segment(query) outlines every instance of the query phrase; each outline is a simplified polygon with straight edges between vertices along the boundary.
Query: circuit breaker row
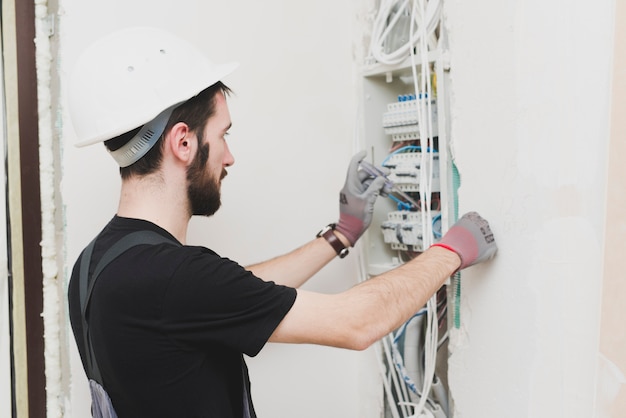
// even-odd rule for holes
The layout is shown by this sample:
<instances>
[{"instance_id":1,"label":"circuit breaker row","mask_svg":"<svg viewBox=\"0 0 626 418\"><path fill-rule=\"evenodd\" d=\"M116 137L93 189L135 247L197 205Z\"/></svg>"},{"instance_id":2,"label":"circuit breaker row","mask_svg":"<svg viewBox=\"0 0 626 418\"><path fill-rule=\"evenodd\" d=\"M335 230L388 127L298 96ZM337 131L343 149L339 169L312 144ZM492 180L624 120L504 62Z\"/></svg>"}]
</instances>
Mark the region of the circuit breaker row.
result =
<instances>
[{"instance_id":1,"label":"circuit breaker row","mask_svg":"<svg viewBox=\"0 0 626 418\"><path fill-rule=\"evenodd\" d=\"M387 156L382 165L389 169L388 179L394 183L398 189L413 196L417 199L425 190L440 195L440 179L439 155L436 150L426 149L427 154L423 155L421 146L415 145L420 143L420 127L418 123L418 112L430 113L432 118L430 127L432 136L437 137L437 99L416 98L415 95L400 95L397 102L389 103L383 115L383 125L385 133L390 136L392 143L396 144L393 152ZM423 220L422 212L414 207L410 210L399 205L397 211L389 212L386 219L381 225L384 242L389 245L392 250L416 252L424 252L423 235L424 231L431 231L436 239L441 232L439 211L431 210L431 219L433 223L430 228L424 228L422 224ZM422 185L423 179L430 179L430 185ZM409 145L399 145L399 141Z\"/></svg>"},{"instance_id":2,"label":"circuit breaker row","mask_svg":"<svg viewBox=\"0 0 626 418\"><path fill-rule=\"evenodd\" d=\"M393 142L412 141L420 139L420 127L418 123L418 112L422 112L426 115L431 109L431 132L433 136L437 136L438 128L437 103L437 98L431 98L430 103L424 98L416 99L414 95L403 95L399 97L398 101L388 104L387 110L383 115L383 127L386 135L390 135Z\"/></svg>"},{"instance_id":3,"label":"circuit breaker row","mask_svg":"<svg viewBox=\"0 0 626 418\"><path fill-rule=\"evenodd\" d=\"M405 251L420 252L424 251L423 239L422 212L400 211L388 212L388 219L381 224L384 242L390 245L391 249L396 250ZM432 227L433 235L436 237L441 235L440 211L431 211L433 222Z\"/></svg>"},{"instance_id":4,"label":"circuit breaker row","mask_svg":"<svg viewBox=\"0 0 626 418\"><path fill-rule=\"evenodd\" d=\"M388 177L399 189L405 192L419 192L420 190L422 163L422 153L416 146L414 151L410 151L391 154L382 165L390 169L390 173ZM440 180L439 157L438 152L433 152L431 161L431 155L426 155L424 163L427 174L432 169L432 176L430 192L440 192Z\"/></svg>"}]
</instances>

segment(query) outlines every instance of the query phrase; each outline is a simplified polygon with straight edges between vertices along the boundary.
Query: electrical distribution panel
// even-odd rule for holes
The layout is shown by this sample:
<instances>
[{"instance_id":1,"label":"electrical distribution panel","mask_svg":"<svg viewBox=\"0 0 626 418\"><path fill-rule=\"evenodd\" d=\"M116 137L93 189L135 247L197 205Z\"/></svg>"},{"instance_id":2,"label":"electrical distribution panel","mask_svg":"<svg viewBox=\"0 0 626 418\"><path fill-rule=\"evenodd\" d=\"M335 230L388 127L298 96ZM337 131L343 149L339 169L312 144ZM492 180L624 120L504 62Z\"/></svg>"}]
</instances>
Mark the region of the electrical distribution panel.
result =
<instances>
[{"instance_id":1,"label":"electrical distribution panel","mask_svg":"<svg viewBox=\"0 0 626 418\"><path fill-rule=\"evenodd\" d=\"M377 201L371 226L367 232L365 254L368 277L381 274L415 257L439 239L456 217L454 197L455 183L449 149L449 100L446 94L448 76L447 45L441 10L442 2L438 0L410 1L380 0L380 7L372 28L369 52L363 67L363 138L371 164L386 168L389 179L400 193ZM447 382L447 338L449 294L455 283L451 283L439 291L414 317L381 342L384 396L386 400L385 417L428 418L452 418Z\"/></svg>"}]
</instances>

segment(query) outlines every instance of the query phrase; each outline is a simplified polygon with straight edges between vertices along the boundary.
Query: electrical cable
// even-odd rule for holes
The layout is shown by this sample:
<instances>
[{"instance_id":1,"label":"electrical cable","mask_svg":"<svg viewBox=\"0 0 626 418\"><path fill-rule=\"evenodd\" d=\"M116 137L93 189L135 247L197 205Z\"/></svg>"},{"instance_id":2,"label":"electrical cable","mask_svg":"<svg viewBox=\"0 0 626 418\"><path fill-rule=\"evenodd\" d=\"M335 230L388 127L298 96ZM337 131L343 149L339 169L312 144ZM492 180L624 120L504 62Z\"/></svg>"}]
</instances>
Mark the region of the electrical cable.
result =
<instances>
[{"instance_id":1,"label":"electrical cable","mask_svg":"<svg viewBox=\"0 0 626 418\"><path fill-rule=\"evenodd\" d=\"M416 384L409 374L404 364L403 357L399 349L398 344L404 335L407 327L414 319L426 314L427 314L427 309L421 309L402 325L398 332L393 336L392 343L392 357L398 373L409 389L415 394L419 394Z\"/></svg>"},{"instance_id":2,"label":"electrical cable","mask_svg":"<svg viewBox=\"0 0 626 418\"><path fill-rule=\"evenodd\" d=\"M424 248L428 248L432 243L432 222L430 201L431 197L433 153L430 149L430 143L432 136L431 118L426 116L432 114L431 102L432 94L430 82L430 66L425 52L427 51L426 38L424 31L424 25L420 25L422 36L419 36L421 57L421 80L417 74L417 66L415 60L415 50L410 48L411 65L416 98L420 98L417 117L421 141L426 140L426 151L421 151L420 184L422 226L424 230L422 235ZM424 371L422 393L419 402L415 407L415 415L419 416L424 409L428 398L435 373L435 367L438 344L438 334L437 293L427 301L427 317L424 344ZM412 16L418 15L418 0L412 0ZM425 16L425 7L424 0L420 2L421 16ZM413 33L414 18L412 17L410 33Z\"/></svg>"},{"instance_id":3,"label":"electrical cable","mask_svg":"<svg viewBox=\"0 0 626 418\"><path fill-rule=\"evenodd\" d=\"M422 218L422 229L423 248L428 248L441 234L435 232L435 223L441 220L441 214L432 217L432 190L434 159L434 152L432 118L433 110L432 106L433 92L431 70L428 58L428 51L436 48L438 40L435 31L439 24L441 16L441 0L381 0L380 7L374 24L370 46L370 57L382 64L393 65L401 63L410 57L415 96L419 101L416 111L421 145L406 145L393 149L381 164L385 166L389 159L397 153L417 151L421 153L419 192L421 196L418 209ZM396 405L405 417L408 412L407 406L413 406L412 417L433 416L432 410L440 408L435 400L430 399L433 382L438 380L435 374L437 352L448 336L447 332L439 339L438 330L442 322L442 316L447 312L446 301L435 294L423 308L402 325L395 335L391 334L382 340L382 344L386 361L389 366L390 381L385 380L385 392L391 407L393 396L398 399ZM423 344L419 346L419 363L423 363L423 369L419 374L423 380L421 388L412 380L404 366L404 362L398 346L399 340L404 337L407 325L418 316L425 316L425 328L422 333ZM400 45L394 45L394 40L403 39L398 32L409 21L408 40ZM397 198L390 196L397 204L399 210L408 210L406 203ZM418 396L419 402L413 403L406 392L407 387ZM406 254L399 250L398 259L402 262ZM398 411L392 407L394 417L398 417ZM421 67L421 78L417 73L417 66ZM419 66L416 60L416 53L421 59ZM381 355L379 367L383 368L383 359ZM441 385L437 385L437 391L441 391ZM445 399L440 395L436 395L437 399ZM444 409L447 415L447 403Z\"/></svg>"},{"instance_id":4,"label":"electrical cable","mask_svg":"<svg viewBox=\"0 0 626 418\"><path fill-rule=\"evenodd\" d=\"M460 279L461 275L460 270L453 275L451 280L453 311L453 320L455 329L460 329L461 321L460 307L461 305L461 283ZM453 197L454 221L458 220L459 213L458 202L458 189L460 188L461 180L460 174L456 165L453 161L452 166L453 187L452 188Z\"/></svg>"},{"instance_id":5,"label":"electrical cable","mask_svg":"<svg viewBox=\"0 0 626 418\"><path fill-rule=\"evenodd\" d=\"M408 395L406 392L406 387L400 384L399 376L395 372L395 363L393 360L393 353L391 347L389 343L390 335L389 335L382 339L382 341L387 362L394 371L391 375L393 384L394 387L398 396L402 395L402 400L407 399ZM401 408L404 416L408 416L408 409L404 408Z\"/></svg>"},{"instance_id":6,"label":"electrical cable","mask_svg":"<svg viewBox=\"0 0 626 418\"><path fill-rule=\"evenodd\" d=\"M414 50L417 43L422 43L428 46L420 48L420 53L426 55L429 45L433 50L437 44L435 32L440 20L442 5L440 0L428 0L428 6L421 9L419 13L408 13L409 0L381 0L380 7L373 25L370 46L370 54L378 63L389 65L399 64L408 57L410 51ZM390 35L403 17L410 19L411 29L407 37L407 41L389 51L385 51L386 47L395 47L389 38ZM421 30L413 31L416 22ZM422 4L427 0L421 0Z\"/></svg>"},{"instance_id":7,"label":"electrical cable","mask_svg":"<svg viewBox=\"0 0 626 418\"><path fill-rule=\"evenodd\" d=\"M449 331L446 331L442 337L440 339L438 343L438 349L440 349L443 344L448 340L449 336Z\"/></svg>"},{"instance_id":8,"label":"electrical cable","mask_svg":"<svg viewBox=\"0 0 626 418\"><path fill-rule=\"evenodd\" d=\"M440 221L441 221L441 213L440 213L436 215L435 215L432 220L433 228L433 236L436 238L440 238L443 236L442 235L441 231L437 231L437 228L435 228L436 223Z\"/></svg>"},{"instance_id":9,"label":"electrical cable","mask_svg":"<svg viewBox=\"0 0 626 418\"><path fill-rule=\"evenodd\" d=\"M380 372L387 400L391 403L391 401L394 397L391 386L389 381L386 377L387 371L384 364L382 360L383 356L377 343L375 347L376 358L381 359L377 363L379 367L379 372ZM401 418L395 405L390 403L390 408L393 418ZM382 345L382 342L378 343Z\"/></svg>"}]
</instances>

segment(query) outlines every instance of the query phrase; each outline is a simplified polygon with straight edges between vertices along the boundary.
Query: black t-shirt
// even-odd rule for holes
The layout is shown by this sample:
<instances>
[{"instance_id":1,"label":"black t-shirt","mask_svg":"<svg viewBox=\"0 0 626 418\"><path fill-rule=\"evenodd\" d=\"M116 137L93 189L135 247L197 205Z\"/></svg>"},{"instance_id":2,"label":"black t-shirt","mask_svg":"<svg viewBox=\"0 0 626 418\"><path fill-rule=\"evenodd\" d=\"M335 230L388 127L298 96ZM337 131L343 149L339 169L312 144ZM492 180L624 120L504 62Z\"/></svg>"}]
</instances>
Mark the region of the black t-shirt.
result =
<instances>
[{"instance_id":1,"label":"black t-shirt","mask_svg":"<svg viewBox=\"0 0 626 418\"><path fill-rule=\"evenodd\" d=\"M104 383L119 418L162 417L197 417L242 418L245 401L249 405L251 416L255 416L249 396L250 387L243 355L256 356L297 298L295 289L263 281L233 261L221 257L207 248L195 246L181 246L165 243L154 245L139 245L128 250L103 270L93 290L88 313L92 343ZM106 250L125 235L138 230L153 230L175 241L169 233L150 222L115 216L99 235L93 252L90 273ZM79 302L79 258L72 273L68 291L70 318L75 337L84 366L85 360Z\"/></svg>"}]
</instances>

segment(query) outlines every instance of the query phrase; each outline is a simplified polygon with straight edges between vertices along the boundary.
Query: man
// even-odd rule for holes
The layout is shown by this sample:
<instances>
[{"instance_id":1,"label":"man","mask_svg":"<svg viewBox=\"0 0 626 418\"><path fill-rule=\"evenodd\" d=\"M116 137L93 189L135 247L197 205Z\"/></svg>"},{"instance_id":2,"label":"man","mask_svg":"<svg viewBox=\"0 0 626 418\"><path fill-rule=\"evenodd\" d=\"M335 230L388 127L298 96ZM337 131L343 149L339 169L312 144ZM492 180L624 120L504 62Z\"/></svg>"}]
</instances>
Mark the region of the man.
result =
<instances>
[{"instance_id":1,"label":"man","mask_svg":"<svg viewBox=\"0 0 626 418\"><path fill-rule=\"evenodd\" d=\"M369 226L375 201L383 186L383 177L373 179L358 168L365 152L353 157L340 198L340 221L324 229L312 241L285 255L245 268L203 247L185 245L188 222L193 215L210 216L219 209L221 183L234 160L226 140L231 120L226 100L229 90L220 80L234 69L234 65L216 66L183 41L157 30L138 28L121 31L94 44L78 61L70 94L70 110L81 146L102 141L121 168L122 184L118 211L75 264L68 292L71 321L79 351L94 391L94 415L128 417L255 417L244 355L255 356L267 342L306 343L362 350L402 324L426 303L453 272L494 256L496 248L488 223L476 214L465 215L440 242L410 262L340 294L328 295L296 289L338 255L343 256ZM138 242L111 258L108 251L131 234L148 231L157 236L157 242ZM109 396L114 410L102 412L99 400ZM106 259L105 268L97 266Z\"/></svg>"}]
</instances>

